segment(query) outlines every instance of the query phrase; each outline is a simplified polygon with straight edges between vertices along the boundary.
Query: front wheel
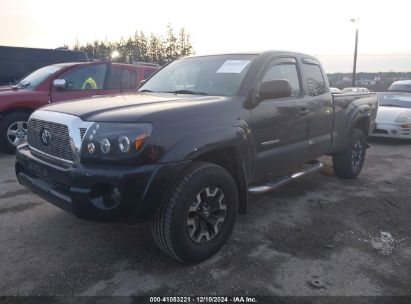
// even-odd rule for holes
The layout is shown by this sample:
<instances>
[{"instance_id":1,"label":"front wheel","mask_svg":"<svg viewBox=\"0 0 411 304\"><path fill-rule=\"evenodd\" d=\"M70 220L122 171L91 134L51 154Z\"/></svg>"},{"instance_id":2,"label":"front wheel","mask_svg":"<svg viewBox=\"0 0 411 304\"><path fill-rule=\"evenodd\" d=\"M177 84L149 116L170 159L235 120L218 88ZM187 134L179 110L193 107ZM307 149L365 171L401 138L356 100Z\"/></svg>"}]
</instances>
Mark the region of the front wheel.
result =
<instances>
[{"instance_id":1,"label":"front wheel","mask_svg":"<svg viewBox=\"0 0 411 304\"><path fill-rule=\"evenodd\" d=\"M354 129L348 146L345 151L341 153L333 155L333 166L334 172L338 177L348 179L352 179L358 176L363 166L365 158L366 150L366 139L365 135L363 131L359 129Z\"/></svg>"},{"instance_id":2,"label":"front wheel","mask_svg":"<svg viewBox=\"0 0 411 304\"><path fill-rule=\"evenodd\" d=\"M152 222L152 232L155 242L162 251L181 262L194 263L202 261L212 256L222 248L231 234L235 224L238 207L238 191L233 178L225 169L214 164L202 162L196 162L180 177L172 189L159 214Z\"/></svg>"},{"instance_id":3,"label":"front wheel","mask_svg":"<svg viewBox=\"0 0 411 304\"><path fill-rule=\"evenodd\" d=\"M0 122L0 148L3 152L10 153L14 153L17 146L23 143L27 140L27 129L29 114L22 112L12 112L4 116Z\"/></svg>"}]
</instances>

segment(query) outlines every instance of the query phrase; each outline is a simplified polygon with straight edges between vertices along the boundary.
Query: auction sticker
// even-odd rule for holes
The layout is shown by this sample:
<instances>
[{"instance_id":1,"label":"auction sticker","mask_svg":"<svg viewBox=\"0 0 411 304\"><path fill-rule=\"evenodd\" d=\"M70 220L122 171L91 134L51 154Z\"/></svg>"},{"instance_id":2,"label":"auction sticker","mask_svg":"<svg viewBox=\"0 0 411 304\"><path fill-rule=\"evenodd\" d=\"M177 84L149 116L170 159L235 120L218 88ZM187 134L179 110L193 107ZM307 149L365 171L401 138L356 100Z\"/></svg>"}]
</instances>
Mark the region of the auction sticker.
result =
<instances>
[{"instance_id":1,"label":"auction sticker","mask_svg":"<svg viewBox=\"0 0 411 304\"><path fill-rule=\"evenodd\" d=\"M216 73L233 73L237 74L241 73L244 69L250 62L250 60L226 60L223 64L217 71Z\"/></svg>"}]
</instances>

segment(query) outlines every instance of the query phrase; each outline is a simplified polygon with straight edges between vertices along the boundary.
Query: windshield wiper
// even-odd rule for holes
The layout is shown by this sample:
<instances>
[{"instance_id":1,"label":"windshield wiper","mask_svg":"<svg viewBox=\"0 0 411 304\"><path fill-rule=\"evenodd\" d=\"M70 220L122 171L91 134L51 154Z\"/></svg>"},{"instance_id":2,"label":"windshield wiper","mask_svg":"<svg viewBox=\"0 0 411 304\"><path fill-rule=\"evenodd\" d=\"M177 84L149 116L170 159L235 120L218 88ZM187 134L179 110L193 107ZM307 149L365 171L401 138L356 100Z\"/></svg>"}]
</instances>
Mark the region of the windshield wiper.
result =
<instances>
[{"instance_id":1,"label":"windshield wiper","mask_svg":"<svg viewBox=\"0 0 411 304\"><path fill-rule=\"evenodd\" d=\"M26 83L18 82L18 86L19 84L20 86L26 88L24 87L28 87L31 83L31 82Z\"/></svg>"},{"instance_id":2,"label":"windshield wiper","mask_svg":"<svg viewBox=\"0 0 411 304\"><path fill-rule=\"evenodd\" d=\"M182 89L182 90L169 91L165 93L181 94L185 94L200 95L207 95L207 93L196 91Z\"/></svg>"},{"instance_id":3,"label":"windshield wiper","mask_svg":"<svg viewBox=\"0 0 411 304\"><path fill-rule=\"evenodd\" d=\"M145 89L144 90L140 90L137 92L153 92L153 91Z\"/></svg>"}]
</instances>

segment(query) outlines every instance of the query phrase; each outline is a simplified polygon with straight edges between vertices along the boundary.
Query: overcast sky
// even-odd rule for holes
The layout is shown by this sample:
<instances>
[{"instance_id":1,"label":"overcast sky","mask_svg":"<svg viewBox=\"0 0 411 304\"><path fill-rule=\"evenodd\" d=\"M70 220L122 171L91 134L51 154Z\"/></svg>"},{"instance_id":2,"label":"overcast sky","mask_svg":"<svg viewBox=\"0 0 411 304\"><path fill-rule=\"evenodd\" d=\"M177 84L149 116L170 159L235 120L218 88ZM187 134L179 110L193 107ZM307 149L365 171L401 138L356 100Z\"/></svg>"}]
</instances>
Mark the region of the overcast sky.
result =
<instances>
[{"instance_id":1,"label":"overcast sky","mask_svg":"<svg viewBox=\"0 0 411 304\"><path fill-rule=\"evenodd\" d=\"M126 0L109 1L79 0L58 1L54 0L0 0L0 45L52 48L67 44L72 46L77 39L82 43L99 39L114 40L132 35L135 30L142 30L147 33L163 34L169 22L176 31L183 26L189 31L197 54L255 51L274 49L282 49L303 52L318 56L322 60L327 72L351 72L354 43L354 26L348 21L352 18L360 18L359 52L358 71L411 71L411 41L409 34L411 27L411 0L321 0L299 1L295 0L277 1L249 0L245 1L209 0L205 1L185 0L152 0L148 1Z\"/></svg>"}]
</instances>

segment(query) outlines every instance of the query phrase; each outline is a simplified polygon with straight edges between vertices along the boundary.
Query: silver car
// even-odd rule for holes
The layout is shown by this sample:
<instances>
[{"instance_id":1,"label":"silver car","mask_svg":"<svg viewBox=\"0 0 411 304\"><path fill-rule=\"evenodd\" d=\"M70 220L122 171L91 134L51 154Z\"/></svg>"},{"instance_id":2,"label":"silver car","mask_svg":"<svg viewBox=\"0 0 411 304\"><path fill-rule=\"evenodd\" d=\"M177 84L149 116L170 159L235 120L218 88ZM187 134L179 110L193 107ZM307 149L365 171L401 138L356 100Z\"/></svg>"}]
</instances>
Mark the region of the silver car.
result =
<instances>
[{"instance_id":1,"label":"silver car","mask_svg":"<svg viewBox=\"0 0 411 304\"><path fill-rule=\"evenodd\" d=\"M411 93L401 92L386 92L377 94L379 105L376 121L376 126L371 136L378 137L385 137L407 139L411 139Z\"/></svg>"}]
</instances>

